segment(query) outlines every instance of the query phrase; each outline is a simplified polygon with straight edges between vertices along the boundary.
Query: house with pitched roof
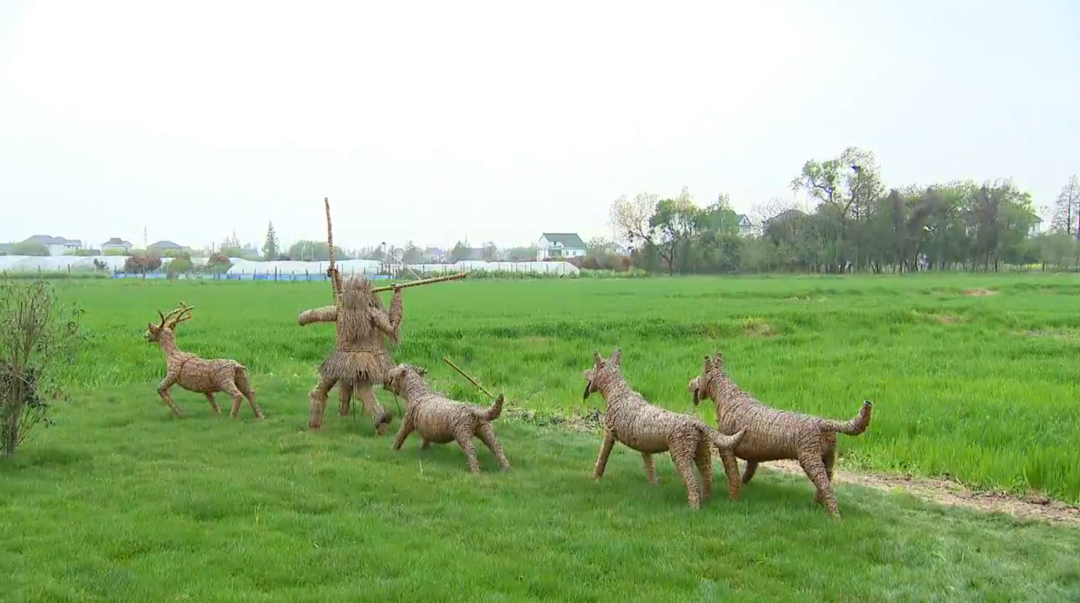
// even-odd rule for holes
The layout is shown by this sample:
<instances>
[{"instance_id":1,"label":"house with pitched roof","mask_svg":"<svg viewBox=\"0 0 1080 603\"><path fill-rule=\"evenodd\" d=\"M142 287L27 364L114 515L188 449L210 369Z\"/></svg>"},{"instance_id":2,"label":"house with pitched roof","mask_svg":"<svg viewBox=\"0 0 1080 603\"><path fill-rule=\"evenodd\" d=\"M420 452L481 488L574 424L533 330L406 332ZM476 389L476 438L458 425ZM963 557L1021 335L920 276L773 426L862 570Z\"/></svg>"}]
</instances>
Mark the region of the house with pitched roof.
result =
<instances>
[{"instance_id":1,"label":"house with pitched roof","mask_svg":"<svg viewBox=\"0 0 1080 603\"><path fill-rule=\"evenodd\" d=\"M753 222L747 214L738 214L736 216L739 234L745 237L754 234L755 226Z\"/></svg>"},{"instance_id":2,"label":"house with pitched roof","mask_svg":"<svg viewBox=\"0 0 1080 603\"><path fill-rule=\"evenodd\" d=\"M537 261L544 261L548 259L566 259L586 256L587 246L577 233L542 233L537 244Z\"/></svg>"},{"instance_id":3,"label":"house with pitched roof","mask_svg":"<svg viewBox=\"0 0 1080 603\"><path fill-rule=\"evenodd\" d=\"M133 247L132 243L117 237L113 237L101 245L102 252L129 253Z\"/></svg>"},{"instance_id":4,"label":"house with pitched roof","mask_svg":"<svg viewBox=\"0 0 1080 603\"><path fill-rule=\"evenodd\" d=\"M83 248L83 244L81 240L77 239L68 239L64 237L56 237L49 235L33 235L21 243L31 243L43 245L49 252L50 256L60 256L66 253L78 251Z\"/></svg>"},{"instance_id":5,"label":"house with pitched roof","mask_svg":"<svg viewBox=\"0 0 1080 603\"><path fill-rule=\"evenodd\" d=\"M162 240L149 245L146 250L157 252L161 254L165 254L169 252L186 252L191 250L187 247L168 240Z\"/></svg>"}]
</instances>

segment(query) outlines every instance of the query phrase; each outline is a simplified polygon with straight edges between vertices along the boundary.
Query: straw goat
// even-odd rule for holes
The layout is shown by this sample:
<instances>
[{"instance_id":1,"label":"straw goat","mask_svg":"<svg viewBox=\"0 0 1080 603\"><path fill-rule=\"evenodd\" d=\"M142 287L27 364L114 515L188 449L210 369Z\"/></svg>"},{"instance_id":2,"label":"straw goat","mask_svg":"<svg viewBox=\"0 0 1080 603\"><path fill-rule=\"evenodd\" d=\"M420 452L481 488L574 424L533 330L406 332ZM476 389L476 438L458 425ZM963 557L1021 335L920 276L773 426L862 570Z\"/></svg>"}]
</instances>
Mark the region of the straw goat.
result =
<instances>
[{"instance_id":1,"label":"straw goat","mask_svg":"<svg viewBox=\"0 0 1080 603\"><path fill-rule=\"evenodd\" d=\"M582 399L598 391L606 402L604 439L594 471L594 478L601 479L615 440L641 453L648 480L652 484L657 484L652 454L669 452L686 488L690 507L696 509L700 507L701 500L712 500L712 445L719 447L728 482L730 499L735 500L739 495L738 466L731 448L741 440L744 434L722 435L695 417L670 411L650 404L642 395L630 388L621 373L621 349L616 349L609 360L602 359L598 352L594 352L594 367L582 373L587 382ZM695 464L703 481L700 493L694 471Z\"/></svg>"},{"instance_id":2,"label":"straw goat","mask_svg":"<svg viewBox=\"0 0 1080 603\"><path fill-rule=\"evenodd\" d=\"M734 449L735 455L747 461L742 483L750 482L760 462L785 459L796 459L816 488L815 502L824 502L830 516L839 517L837 502L831 486L837 441L836 432L854 436L863 433L870 423L872 402L867 399L856 417L849 421L831 420L809 415L771 408L744 391L724 372L722 353L718 351L714 359L705 356L703 372L688 383L688 390L692 392L695 406L702 399L712 399L715 403L719 430L726 433L745 432L744 438Z\"/></svg>"},{"instance_id":3,"label":"straw goat","mask_svg":"<svg viewBox=\"0 0 1080 603\"><path fill-rule=\"evenodd\" d=\"M428 448L431 442L442 444L455 440L467 456L467 463L472 473L478 474L480 470L472 437L479 437L494 454L503 470L510 470L511 466L491 426L491 422L500 416L504 401L503 395L499 394L490 408L483 408L452 400L431 389L424 381L425 369L401 363L387 373L387 388L406 399L406 408L403 420L393 445L393 450L399 450L410 433L415 430L422 436L422 448Z\"/></svg>"}]
</instances>

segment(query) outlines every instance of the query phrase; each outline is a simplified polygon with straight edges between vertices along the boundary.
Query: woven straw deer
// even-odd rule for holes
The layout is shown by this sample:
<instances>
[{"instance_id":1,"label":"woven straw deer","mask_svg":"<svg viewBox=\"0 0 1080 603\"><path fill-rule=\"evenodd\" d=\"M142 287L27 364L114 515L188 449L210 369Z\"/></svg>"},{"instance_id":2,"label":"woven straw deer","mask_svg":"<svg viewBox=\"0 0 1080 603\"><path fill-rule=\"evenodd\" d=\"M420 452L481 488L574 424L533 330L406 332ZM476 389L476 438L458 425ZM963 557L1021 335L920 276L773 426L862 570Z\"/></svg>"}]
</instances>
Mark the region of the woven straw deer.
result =
<instances>
[{"instance_id":1,"label":"woven straw deer","mask_svg":"<svg viewBox=\"0 0 1080 603\"><path fill-rule=\"evenodd\" d=\"M484 408L449 399L429 387L424 380L426 369L405 364L400 364L386 373L386 385L392 392L405 398L407 406L401 426L395 438L393 449L398 451L412 431L417 431L422 439L421 449L427 449L432 442L442 444L454 441L464 450L470 471L475 475L481 472L472 438L477 436L493 453L504 471L510 470L511 466L490 424L500 416L505 398L500 393L490 407Z\"/></svg>"},{"instance_id":2,"label":"woven straw deer","mask_svg":"<svg viewBox=\"0 0 1080 603\"><path fill-rule=\"evenodd\" d=\"M809 415L770 408L741 389L725 372L722 353L718 351L714 359L705 356L703 372L688 383L688 390L692 392L695 406L703 399L712 399L715 403L719 431L727 433L738 431L746 433L734 450L736 456L747 461L742 483L750 481L760 463L784 459L796 459L816 488L815 502L824 502L829 515L839 518L837 502L831 484L836 452L837 432L849 435L858 435L864 432L870 423L872 402L867 399L856 417L848 421L831 420Z\"/></svg>"},{"instance_id":3,"label":"woven straw deer","mask_svg":"<svg viewBox=\"0 0 1080 603\"><path fill-rule=\"evenodd\" d=\"M175 329L178 324L191 318L192 308L181 302L181 307L165 315L158 311L161 321L157 326L149 322L145 335L147 342L159 344L166 357L167 373L156 390L177 417L183 416L168 390L175 384L188 391L204 394L214 412L220 414L221 410L214 398L215 392L224 392L233 399L230 417L236 418L245 397L260 420L265 416L256 402L246 369L242 364L230 359L204 359L178 348L175 338Z\"/></svg>"},{"instance_id":4,"label":"woven straw deer","mask_svg":"<svg viewBox=\"0 0 1080 603\"><path fill-rule=\"evenodd\" d=\"M690 507L698 510L702 500L712 500L712 445L719 447L728 482L730 499L737 500L740 488L737 462L731 450L744 437L741 432L723 436L696 417L673 412L650 404L642 395L630 388L621 373L621 349L616 349L609 360L602 359L598 352L594 352L594 367L582 373L587 382L582 399L587 399L591 392L599 392L606 402L604 438L593 476L598 480L602 477L613 445L617 441L641 453L648 481L657 485L652 454L669 452L686 488ZM700 493L694 470L695 465L700 473L702 481Z\"/></svg>"}]
</instances>

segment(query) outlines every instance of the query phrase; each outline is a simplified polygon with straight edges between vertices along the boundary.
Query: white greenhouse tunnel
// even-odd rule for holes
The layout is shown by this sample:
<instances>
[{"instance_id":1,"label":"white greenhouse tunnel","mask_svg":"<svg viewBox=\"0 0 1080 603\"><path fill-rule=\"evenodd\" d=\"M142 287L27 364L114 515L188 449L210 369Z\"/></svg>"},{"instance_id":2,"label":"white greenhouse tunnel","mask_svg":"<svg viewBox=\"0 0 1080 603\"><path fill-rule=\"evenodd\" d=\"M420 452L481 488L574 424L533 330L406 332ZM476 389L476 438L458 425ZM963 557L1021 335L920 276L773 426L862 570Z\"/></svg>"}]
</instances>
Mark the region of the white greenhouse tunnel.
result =
<instances>
[{"instance_id":1,"label":"white greenhouse tunnel","mask_svg":"<svg viewBox=\"0 0 1080 603\"><path fill-rule=\"evenodd\" d=\"M122 271L128 256L0 256L0 272L94 272L96 260L109 273ZM476 271L546 274L555 276L576 275L579 271L577 267L567 262L506 262L460 261L453 264L412 264L407 267L418 273L437 275ZM329 262L281 261L251 261L240 258L230 258L232 265L225 274L231 277L280 275L295 276L325 274ZM341 274L347 276L353 274L376 275L382 264L374 260L343 260L336 263ZM192 264L202 266L207 264L208 258L192 258ZM167 266L173 259L167 257L162 259L163 266Z\"/></svg>"}]
</instances>

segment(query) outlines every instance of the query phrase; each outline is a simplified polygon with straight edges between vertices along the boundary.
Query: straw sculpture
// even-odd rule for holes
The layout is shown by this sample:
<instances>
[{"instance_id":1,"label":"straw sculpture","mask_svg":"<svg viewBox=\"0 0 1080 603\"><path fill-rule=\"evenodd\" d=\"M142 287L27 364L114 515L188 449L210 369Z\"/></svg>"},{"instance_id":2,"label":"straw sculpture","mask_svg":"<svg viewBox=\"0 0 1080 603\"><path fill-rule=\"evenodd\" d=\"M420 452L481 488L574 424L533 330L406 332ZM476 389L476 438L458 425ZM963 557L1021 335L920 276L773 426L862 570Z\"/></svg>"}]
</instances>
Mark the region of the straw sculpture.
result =
<instances>
[{"instance_id":1,"label":"straw sculpture","mask_svg":"<svg viewBox=\"0 0 1080 603\"><path fill-rule=\"evenodd\" d=\"M651 404L639 393L630 388L621 373L621 349L616 349L609 360L602 359L598 352L594 352L594 366L582 373L587 382L582 399L587 399L591 392L599 392L606 402L604 438L593 475L597 480L602 477L613 445L617 441L641 453L648 480L651 484L657 484L652 455L667 451L671 457L687 491L690 508L698 509L702 500L709 501L712 497L712 445L719 447L728 482L730 500L736 500L739 494L738 467L732 449L743 437L742 431L729 435L722 435L695 417L670 411ZM695 464L702 480L700 493L694 471Z\"/></svg>"},{"instance_id":2,"label":"straw sculpture","mask_svg":"<svg viewBox=\"0 0 1080 603\"><path fill-rule=\"evenodd\" d=\"M150 322L144 336L149 343L157 343L165 354L167 366L166 375L157 388L158 393L178 418L182 413L168 391L174 384L194 393L203 393L213 411L220 414L220 408L215 400L214 393L223 391L233 399L230 417L237 418L242 401L246 398L257 418L262 419L264 415L257 403L245 366L232 359L204 359L178 348L175 337L175 329L178 324L190 319L193 308L181 302L181 307L165 315L158 311L161 321L157 326Z\"/></svg>"},{"instance_id":3,"label":"straw sculpture","mask_svg":"<svg viewBox=\"0 0 1080 603\"><path fill-rule=\"evenodd\" d=\"M464 452L470 471L474 474L481 473L472 438L477 436L494 454L502 470L509 471L511 466L490 424L500 416L505 397L500 393L489 408L471 405L450 399L430 388L424 380L425 369L402 363L388 372L388 388L406 400L406 409L404 418L393 445L393 450L399 450L408 436L415 430L422 438L421 449L427 449L432 442L440 444L456 441Z\"/></svg>"},{"instance_id":4,"label":"straw sculpture","mask_svg":"<svg viewBox=\"0 0 1080 603\"><path fill-rule=\"evenodd\" d=\"M380 436L385 432L391 420L378 401L372 389L373 384L385 382L386 372L395 365L384 345L384 337L388 337L395 343L400 341L400 326L402 319L402 296L400 286L394 287L394 293L389 312L385 311L379 296L371 291L370 281L362 276L350 276L343 282L339 304L303 311L298 318L301 326L317 322L334 322L337 334L335 347L319 368L321 379L315 388L309 392L310 411L309 429L320 430L329 392L335 385L339 385L340 404L339 415L349 416L352 396L354 392L360 397Z\"/></svg>"},{"instance_id":5,"label":"straw sculpture","mask_svg":"<svg viewBox=\"0 0 1080 603\"><path fill-rule=\"evenodd\" d=\"M863 433L870 423L872 402L865 400L856 418L846 421L831 420L799 413L771 408L741 389L725 372L722 353L718 351L713 359L705 356L703 372L688 383L688 390L692 392L695 406L702 399L712 399L715 403L719 431L726 433L745 432L744 437L734 450L737 457L747 460L742 480L744 484L750 481L760 463L784 459L796 459L816 488L815 503L824 503L829 515L839 518L838 506L831 484L837 444L836 432L854 436Z\"/></svg>"}]
</instances>

